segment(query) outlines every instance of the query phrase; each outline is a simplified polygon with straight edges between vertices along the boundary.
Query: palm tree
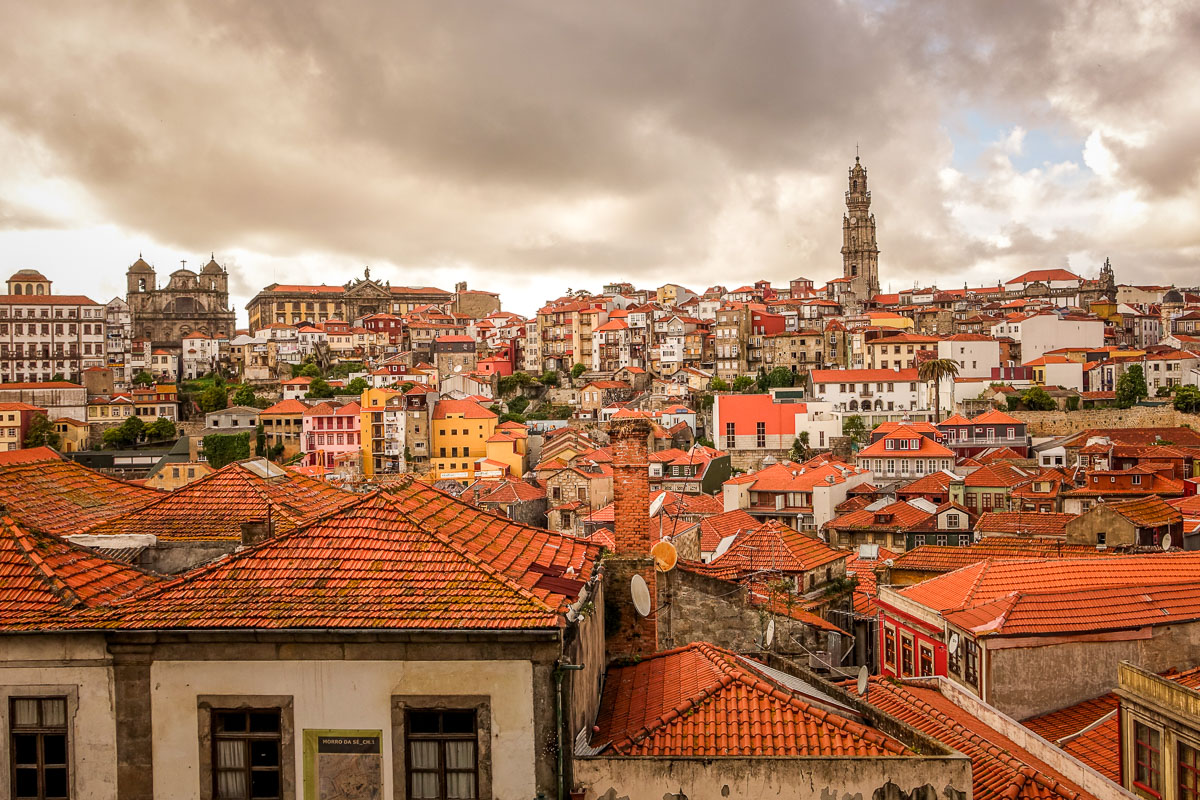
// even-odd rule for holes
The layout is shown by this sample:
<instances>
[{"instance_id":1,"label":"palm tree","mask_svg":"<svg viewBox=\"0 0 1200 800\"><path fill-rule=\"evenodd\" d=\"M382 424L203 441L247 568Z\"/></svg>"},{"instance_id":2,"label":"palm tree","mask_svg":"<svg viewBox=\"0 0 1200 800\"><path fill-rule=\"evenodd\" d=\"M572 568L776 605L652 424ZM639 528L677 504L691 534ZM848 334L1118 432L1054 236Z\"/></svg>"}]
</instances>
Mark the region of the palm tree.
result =
<instances>
[{"instance_id":1,"label":"palm tree","mask_svg":"<svg viewBox=\"0 0 1200 800\"><path fill-rule=\"evenodd\" d=\"M931 359L920 364L918 368L918 375L921 380L927 383L933 381L935 390L935 420L940 419L940 383L943 378L956 376L959 371L959 364L954 359Z\"/></svg>"}]
</instances>

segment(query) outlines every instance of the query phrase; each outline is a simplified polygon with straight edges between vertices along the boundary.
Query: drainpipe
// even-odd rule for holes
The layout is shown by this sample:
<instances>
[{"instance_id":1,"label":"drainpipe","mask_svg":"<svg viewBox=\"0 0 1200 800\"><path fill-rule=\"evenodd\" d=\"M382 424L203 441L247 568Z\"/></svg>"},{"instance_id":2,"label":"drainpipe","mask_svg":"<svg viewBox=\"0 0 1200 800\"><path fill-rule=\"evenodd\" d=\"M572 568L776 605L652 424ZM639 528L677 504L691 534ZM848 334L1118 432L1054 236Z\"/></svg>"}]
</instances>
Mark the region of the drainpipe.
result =
<instances>
[{"instance_id":1,"label":"drainpipe","mask_svg":"<svg viewBox=\"0 0 1200 800\"><path fill-rule=\"evenodd\" d=\"M555 665L554 676L556 687L556 736L558 740L557 767L557 800L563 800L565 788L565 746L563 704L563 679L566 672L571 671L579 671L583 669L583 665L565 663L560 659Z\"/></svg>"}]
</instances>

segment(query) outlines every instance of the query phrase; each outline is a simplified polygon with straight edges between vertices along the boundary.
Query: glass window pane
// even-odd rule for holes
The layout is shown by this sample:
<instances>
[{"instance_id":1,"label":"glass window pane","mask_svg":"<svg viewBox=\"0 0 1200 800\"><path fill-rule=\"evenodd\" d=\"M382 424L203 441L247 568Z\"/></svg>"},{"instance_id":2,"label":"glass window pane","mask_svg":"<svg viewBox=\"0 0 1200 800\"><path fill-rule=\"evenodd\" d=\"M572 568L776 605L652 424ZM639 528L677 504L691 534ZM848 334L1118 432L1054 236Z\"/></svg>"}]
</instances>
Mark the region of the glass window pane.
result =
<instances>
[{"instance_id":1,"label":"glass window pane","mask_svg":"<svg viewBox=\"0 0 1200 800\"><path fill-rule=\"evenodd\" d=\"M46 765L64 765L67 763L66 752L66 736L63 734L43 734L43 760Z\"/></svg>"},{"instance_id":2,"label":"glass window pane","mask_svg":"<svg viewBox=\"0 0 1200 800\"><path fill-rule=\"evenodd\" d=\"M475 713L472 711L443 712L443 731L446 733L470 733L474 732L475 718Z\"/></svg>"},{"instance_id":3,"label":"glass window pane","mask_svg":"<svg viewBox=\"0 0 1200 800\"><path fill-rule=\"evenodd\" d=\"M15 797L19 800L23 798L37 798L38 794L38 777L36 768L26 769L22 768L15 770Z\"/></svg>"},{"instance_id":4,"label":"glass window pane","mask_svg":"<svg viewBox=\"0 0 1200 800\"><path fill-rule=\"evenodd\" d=\"M13 734L14 755L15 763L21 765L36 764L38 759L37 754L37 734Z\"/></svg>"},{"instance_id":5,"label":"glass window pane","mask_svg":"<svg viewBox=\"0 0 1200 800\"><path fill-rule=\"evenodd\" d=\"M256 770L251 773L251 798L278 798L280 793L280 780L279 773L274 770Z\"/></svg>"},{"instance_id":6,"label":"glass window pane","mask_svg":"<svg viewBox=\"0 0 1200 800\"><path fill-rule=\"evenodd\" d=\"M67 771L65 767L49 767L44 770L45 792L46 798L66 798L68 793L67 790Z\"/></svg>"},{"instance_id":7,"label":"glass window pane","mask_svg":"<svg viewBox=\"0 0 1200 800\"><path fill-rule=\"evenodd\" d=\"M279 752L279 743L275 740L251 740L250 745L250 763L252 767L275 767L280 765Z\"/></svg>"},{"instance_id":8,"label":"glass window pane","mask_svg":"<svg viewBox=\"0 0 1200 800\"><path fill-rule=\"evenodd\" d=\"M473 772L446 772L446 797L458 800L470 800L475 798L475 776Z\"/></svg>"},{"instance_id":9,"label":"glass window pane","mask_svg":"<svg viewBox=\"0 0 1200 800\"><path fill-rule=\"evenodd\" d=\"M217 776L217 787L218 797L222 800L244 800L247 796L245 780L246 773L239 771L220 771Z\"/></svg>"},{"instance_id":10,"label":"glass window pane","mask_svg":"<svg viewBox=\"0 0 1200 800\"><path fill-rule=\"evenodd\" d=\"M218 740L217 745L217 768L245 768L245 742L241 740Z\"/></svg>"},{"instance_id":11,"label":"glass window pane","mask_svg":"<svg viewBox=\"0 0 1200 800\"><path fill-rule=\"evenodd\" d=\"M35 699L16 699L13 704L13 722L14 726L27 727L38 725L38 701Z\"/></svg>"},{"instance_id":12,"label":"glass window pane","mask_svg":"<svg viewBox=\"0 0 1200 800\"><path fill-rule=\"evenodd\" d=\"M413 769L438 769L438 742L412 741L410 745L410 764Z\"/></svg>"},{"instance_id":13,"label":"glass window pane","mask_svg":"<svg viewBox=\"0 0 1200 800\"><path fill-rule=\"evenodd\" d=\"M247 715L242 712L219 712L215 714L216 720L216 730L222 732L242 732L246 731Z\"/></svg>"},{"instance_id":14,"label":"glass window pane","mask_svg":"<svg viewBox=\"0 0 1200 800\"><path fill-rule=\"evenodd\" d=\"M446 745L446 768L458 770L473 770L475 766L475 743L470 741L448 741Z\"/></svg>"},{"instance_id":15,"label":"glass window pane","mask_svg":"<svg viewBox=\"0 0 1200 800\"><path fill-rule=\"evenodd\" d=\"M249 715L249 730L252 732L278 732L280 729L280 713L273 711L267 712L254 712Z\"/></svg>"},{"instance_id":16,"label":"glass window pane","mask_svg":"<svg viewBox=\"0 0 1200 800\"><path fill-rule=\"evenodd\" d=\"M412 797L418 800L435 800L439 797L438 788L438 777L436 773L419 773L415 772L411 774Z\"/></svg>"},{"instance_id":17,"label":"glass window pane","mask_svg":"<svg viewBox=\"0 0 1200 800\"><path fill-rule=\"evenodd\" d=\"M64 727L66 722L65 701L63 698L42 699L42 715L43 713L42 725L46 727Z\"/></svg>"},{"instance_id":18,"label":"glass window pane","mask_svg":"<svg viewBox=\"0 0 1200 800\"><path fill-rule=\"evenodd\" d=\"M409 713L409 732L418 734L425 733L436 733L440 732L439 725L440 714L435 711L413 711Z\"/></svg>"}]
</instances>

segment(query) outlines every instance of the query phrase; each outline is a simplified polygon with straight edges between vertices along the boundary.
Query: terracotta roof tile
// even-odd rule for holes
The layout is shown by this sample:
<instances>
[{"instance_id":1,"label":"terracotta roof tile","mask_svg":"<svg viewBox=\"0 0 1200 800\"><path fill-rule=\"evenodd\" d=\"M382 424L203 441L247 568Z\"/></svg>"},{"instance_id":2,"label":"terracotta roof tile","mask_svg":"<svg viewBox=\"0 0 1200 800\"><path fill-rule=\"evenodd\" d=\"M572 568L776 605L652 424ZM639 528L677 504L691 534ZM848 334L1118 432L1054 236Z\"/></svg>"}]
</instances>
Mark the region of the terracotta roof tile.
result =
<instances>
[{"instance_id":1,"label":"terracotta roof tile","mask_svg":"<svg viewBox=\"0 0 1200 800\"><path fill-rule=\"evenodd\" d=\"M0 519L0 618L7 622L41 613L83 607L94 607L114 602L161 580L132 566L103 556L49 534L31 532L7 515Z\"/></svg>"},{"instance_id":2,"label":"terracotta roof tile","mask_svg":"<svg viewBox=\"0 0 1200 800\"><path fill-rule=\"evenodd\" d=\"M874 729L817 707L732 652L702 642L659 653L633 665L609 667L591 745L616 755L637 756L715 757L732 756L867 756L902 755L909 751L900 743Z\"/></svg>"},{"instance_id":3,"label":"terracotta roof tile","mask_svg":"<svg viewBox=\"0 0 1200 800\"><path fill-rule=\"evenodd\" d=\"M25 526L35 530L58 534L74 533L142 506L164 496L161 492L102 475L75 462L66 460L49 448L40 447L0 454L0 500L9 515Z\"/></svg>"},{"instance_id":4,"label":"terracotta roof tile","mask_svg":"<svg viewBox=\"0 0 1200 800\"><path fill-rule=\"evenodd\" d=\"M849 553L835 549L815 538L773 520L741 533L727 551L707 564L686 561L686 568L695 572L727 580L737 580L768 573L799 574L848 557Z\"/></svg>"},{"instance_id":5,"label":"terracotta roof tile","mask_svg":"<svg viewBox=\"0 0 1200 800\"><path fill-rule=\"evenodd\" d=\"M728 536L737 534L741 531L752 529L757 527L762 523L743 509L735 510L714 515L703 519L700 524L701 551L709 553L715 551L721 540Z\"/></svg>"},{"instance_id":6,"label":"terracotta roof tile","mask_svg":"<svg viewBox=\"0 0 1200 800\"><path fill-rule=\"evenodd\" d=\"M974 800L1079 800L1090 796L1029 751L956 705L934 688L872 678L868 696L871 704L970 758Z\"/></svg>"},{"instance_id":7,"label":"terracotta roof tile","mask_svg":"<svg viewBox=\"0 0 1200 800\"><path fill-rule=\"evenodd\" d=\"M988 534L998 534L1025 537L1042 537L1046 536L1065 537L1066 533L1065 529L1068 522L1077 516L1073 514L1049 512L992 512L983 512L975 526L975 530Z\"/></svg>"},{"instance_id":8,"label":"terracotta roof tile","mask_svg":"<svg viewBox=\"0 0 1200 800\"><path fill-rule=\"evenodd\" d=\"M293 472L284 472L278 477L265 478L252 468L258 461L232 463L157 499L143 507L117 518L108 520L87 530L88 535L152 534L162 541L241 541L243 523L270 523L276 533L289 531L357 501L358 496L337 488L326 482Z\"/></svg>"}]
</instances>

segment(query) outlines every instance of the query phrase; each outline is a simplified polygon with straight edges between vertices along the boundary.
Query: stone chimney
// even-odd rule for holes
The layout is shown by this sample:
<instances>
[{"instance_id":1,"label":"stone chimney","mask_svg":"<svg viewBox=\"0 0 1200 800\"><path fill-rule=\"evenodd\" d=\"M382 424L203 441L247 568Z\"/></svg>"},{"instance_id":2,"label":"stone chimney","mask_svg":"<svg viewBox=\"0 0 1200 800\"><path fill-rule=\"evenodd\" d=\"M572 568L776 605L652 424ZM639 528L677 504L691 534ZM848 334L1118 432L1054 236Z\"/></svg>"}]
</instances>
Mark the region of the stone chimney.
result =
<instances>
[{"instance_id":1,"label":"stone chimney","mask_svg":"<svg viewBox=\"0 0 1200 800\"><path fill-rule=\"evenodd\" d=\"M657 610L659 605L656 570L650 552L652 544L647 447L652 428L649 422L642 418L613 420L609 428L613 457L612 463L615 499L615 556L606 562L605 592L606 648L609 658L616 659L648 656L658 651ZM638 574L645 580L649 591L651 611L645 618L637 613L630 591L631 579Z\"/></svg>"}]
</instances>

